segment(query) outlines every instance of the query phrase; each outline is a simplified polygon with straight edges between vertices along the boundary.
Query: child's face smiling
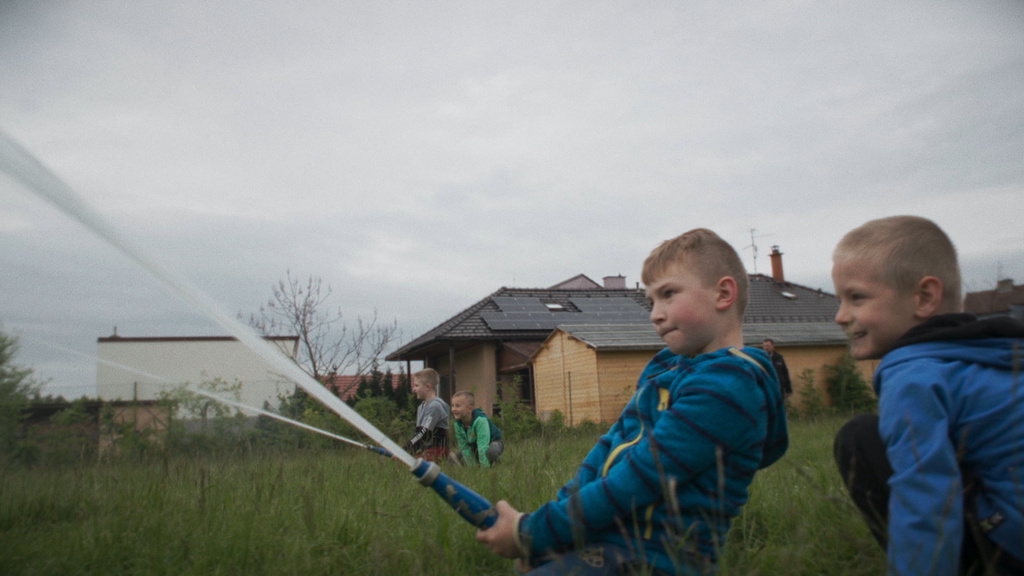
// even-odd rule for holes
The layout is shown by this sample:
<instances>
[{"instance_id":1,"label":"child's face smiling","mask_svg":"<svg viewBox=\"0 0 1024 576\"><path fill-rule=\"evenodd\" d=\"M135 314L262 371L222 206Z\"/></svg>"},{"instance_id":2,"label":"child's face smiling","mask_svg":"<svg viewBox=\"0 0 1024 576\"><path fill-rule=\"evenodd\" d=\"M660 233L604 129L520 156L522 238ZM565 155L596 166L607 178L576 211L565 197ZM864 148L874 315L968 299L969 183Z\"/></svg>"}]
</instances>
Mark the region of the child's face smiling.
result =
<instances>
[{"instance_id":1,"label":"child's face smiling","mask_svg":"<svg viewBox=\"0 0 1024 576\"><path fill-rule=\"evenodd\" d=\"M452 399L451 410L453 416L458 420L465 420L465 417L472 414L472 408L464 396L458 396Z\"/></svg>"},{"instance_id":2,"label":"child's face smiling","mask_svg":"<svg viewBox=\"0 0 1024 576\"><path fill-rule=\"evenodd\" d=\"M717 298L717 290L713 287L707 287L696 274L677 264L669 267L661 277L648 287L647 294L652 307L650 319L657 333L673 353L686 356L700 354L718 349L715 318Z\"/></svg>"},{"instance_id":3,"label":"child's face smiling","mask_svg":"<svg viewBox=\"0 0 1024 576\"><path fill-rule=\"evenodd\" d=\"M850 340L851 355L858 360L880 358L889 351L896 340L919 321L915 316L915 299L913 295L900 293L894 288L880 280L876 265L862 258L846 258L835 262L831 273L840 306L834 321L841 326Z\"/></svg>"}]
</instances>

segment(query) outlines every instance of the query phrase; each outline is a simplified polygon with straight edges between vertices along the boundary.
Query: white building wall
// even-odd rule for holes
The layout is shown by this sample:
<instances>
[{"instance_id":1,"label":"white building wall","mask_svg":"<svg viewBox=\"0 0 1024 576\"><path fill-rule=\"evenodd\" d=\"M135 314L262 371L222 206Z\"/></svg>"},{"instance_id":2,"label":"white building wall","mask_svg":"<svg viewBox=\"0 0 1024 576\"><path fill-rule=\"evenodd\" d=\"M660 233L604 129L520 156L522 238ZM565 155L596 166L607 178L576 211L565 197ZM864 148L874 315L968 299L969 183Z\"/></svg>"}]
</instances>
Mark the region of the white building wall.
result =
<instances>
[{"instance_id":1,"label":"white building wall","mask_svg":"<svg viewBox=\"0 0 1024 576\"><path fill-rule=\"evenodd\" d=\"M266 400L275 408L278 404L278 394L291 394L295 385L275 373L265 361L236 339L228 337L170 338L131 338L112 337L98 339L97 394L103 400L157 400L161 391L172 389L186 382L191 386L219 378L230 384L242 382L240 402L261 409ZM298 341L296 337L280 338L267 339L278 346L289 357L295 358Z\"/></svg>"}]
</instances>

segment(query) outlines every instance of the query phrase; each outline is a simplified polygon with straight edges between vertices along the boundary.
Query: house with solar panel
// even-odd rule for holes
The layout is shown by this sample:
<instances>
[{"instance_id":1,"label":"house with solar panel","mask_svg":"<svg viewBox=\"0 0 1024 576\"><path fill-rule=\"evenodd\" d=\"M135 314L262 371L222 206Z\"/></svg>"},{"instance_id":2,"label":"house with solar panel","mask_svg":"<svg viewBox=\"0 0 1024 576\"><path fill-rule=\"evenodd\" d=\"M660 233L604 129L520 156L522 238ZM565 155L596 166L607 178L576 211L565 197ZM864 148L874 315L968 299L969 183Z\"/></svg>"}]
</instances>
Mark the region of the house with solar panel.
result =
<instances>
[{"instance_id":1,"label":"house with solar panel","mask_svg":"<svg viewBox=\"0 0 1024 576\"><path fill-rule=\"evenodd\" d=\"M614 421L631 394L643 366L663 345L649 321L650 306L640 285L629 289L623 276L608 276L601 285L581 274L548 288L536 289L503 287L388 355L390 361L421 361L441 374L440 396L447 399L456 391L469 390L475 393L478 407L494 410L497 399L512 400L511 393L532 407L542 420L559 410L570 425L585 421ZM795 389L802 385L799 376L806 369L814 370L814 386L824 389L822 366L837 364L848 347L844 333L833 321L838 305L833 294L785 281L779 252L776 247L771 254L773 275L750 274L750 300L743 320L745 345L760 346L764 338L773 338L777 350L785 357ZM862 372L869 376L874 366L861 365Z\"/></svg>"},{"instance_id":2,"label":"house with solar panel","mask_svg":"<svg viewBox=\"0 0 1024 576\"><path fill-rule=\"evenodd\" d=\"M530 365L531 358L545 340L559 325L584 323L648 325L649 310L644 291L638 287L627 288L624 276L608 276L601 285L581 274L548 288L501 288L385 357L390 361L420 361L438 371L441 377L439 393L446 401L455 391L469 390L475 393L477 406L491 413L501 391L504 400L513 400L512 393L527 404L534 405L535 385Z\"/></svg>"}]
</instances>

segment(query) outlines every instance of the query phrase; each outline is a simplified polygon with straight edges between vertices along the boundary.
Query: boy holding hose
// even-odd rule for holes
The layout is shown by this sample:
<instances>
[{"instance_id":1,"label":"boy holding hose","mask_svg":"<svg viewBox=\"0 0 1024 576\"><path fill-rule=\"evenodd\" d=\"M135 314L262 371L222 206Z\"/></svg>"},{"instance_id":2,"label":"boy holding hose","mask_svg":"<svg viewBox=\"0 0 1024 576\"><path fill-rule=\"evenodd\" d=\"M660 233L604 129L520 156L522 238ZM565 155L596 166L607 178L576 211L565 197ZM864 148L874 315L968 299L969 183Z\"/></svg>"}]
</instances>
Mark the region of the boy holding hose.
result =
<instances>
[{"instance_id":1,"label":"boy holding hose","mask_svg":"<svg viewBox=\"0 0 1024 576\"><path fill-rule=\"evenodd\" d=\"M634 394L611 429L598 440L573 477L550 502L529 513L520 513L504 500L497 504L498 519L491 528L478 531L476 539L501 556L517 559L517 566L536 575L554 574L607 575L640 573L701 575L713 572L732 520L748 498L748 488L757 470L777 461L786 451L788 440L783 402L774 368L762 350L744 346L741 322L748 297L748 277L735 250L709 229L695 229L659 245L644 262L643 279L652 308L650 319L666 347L645 366Z\"/></svg>"}]
</instances>

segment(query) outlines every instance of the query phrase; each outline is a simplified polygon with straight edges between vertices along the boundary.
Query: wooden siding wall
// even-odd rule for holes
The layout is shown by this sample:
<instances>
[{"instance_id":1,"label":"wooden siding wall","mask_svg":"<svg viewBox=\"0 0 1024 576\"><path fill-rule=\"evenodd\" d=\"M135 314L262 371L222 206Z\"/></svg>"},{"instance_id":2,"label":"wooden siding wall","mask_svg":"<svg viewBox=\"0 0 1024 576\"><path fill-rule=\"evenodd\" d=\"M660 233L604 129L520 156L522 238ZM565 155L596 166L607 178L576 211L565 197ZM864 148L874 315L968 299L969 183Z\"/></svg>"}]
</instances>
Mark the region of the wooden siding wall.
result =
<instances>
[{"instance_id":1,"label":"wooden siding wall","mask_svg":"<svg viewBox=\"0 0 1024 576\"><path fill-rule=\"evenodd\" d=\"M634 391L637 379L644 366L653 355L654 351L622 352L598 352L561 332L547 341L535 356L533 361L536 392L535 410L539 418L546 420L555 409L563 413L567 424L578 424L584 420L609 423L614 422ZM824 365L837 365L846 351L845 345L822 346L779 347L787 362L794 392L789 401L798 406L802 400L798 390L806 384L799 378L804 369L811 369L814 373L813 385L825 402L829 402L826 391ZM869 382L877 363L873 361L857 362L861 375ZM570 379L572 403L570 407Z\"/></svg>"},{"instance_id":2,"label":"wooden siding wall","mask_svg":"<svg viewBox=\"0 0 1024 576\"><path fill-rule=\"evenodd\" d=\"M495 345L491 343L485 343L456 353L455 359L456 377L456 388L452 391L469 391L474 394L476 407L481 409L490 416L492 411L492 406L496 399L496 391L497 373ZM447 374L448 368L448 363L446 358L438 369L441 374ZM450 397L444 399L450 402Z\"/></svg>"},{"instance_id":3,"label":"wooden siding wall","mask_svg":"<svg viewBox=\"0 0 1024 576\"><path fill-rule=\"evenodd\" d=\"M656 351L621 351L617 352L597 352L597 372L599 376L602 401L600 422L612 423L618 418L622 410L635 391L637 380L643 368L654 355Z\"/></svg>"},{"instance_id":4,"label":"wooden siding wall","mask_svg":"<svg viewBox=\"0 0 1024 576\"><path fill-rule=\"evenodd\" d=\"M566 425L574 425L585 420L596 422L601 420L601 397L594 352L589 347L561 332L548 339L534 357L535 403L536 413L541 420L547 420L553 411L558 410L564 415Z\"/></svg>"},{"instance_id":5,"label":"wooden siding wall","mask_svg":"<svg viewBox=\"0 0 1024 576\"><path fill-rule=\"evenodd\" d=\"M535 413L540 420L546 421L554 410L558 410L564 413L567 411L561 391L562 377L562 356L563 338L549 338L536 353L532 361L535 391L534 406Z\"/></svg>"},{"instance_id":6,"label":"wooden siding wall","mask_svg":"<svg viewBox=\"0 0 1024 576\"><path fill-rule=\"evenodd\" d=\"M806 368L814 371L813 387L818 390L825 403L829 402L826 390L824 365L838 365L848 347L844 345L824 346L776 347L784 357L790 374L793 390L790 402L798 406L801 402L800 389L806 385L801 378L801 374ZM858 361L857 365L860 373L869 384L878 361Z\"/></svg>"}]
</instances>

